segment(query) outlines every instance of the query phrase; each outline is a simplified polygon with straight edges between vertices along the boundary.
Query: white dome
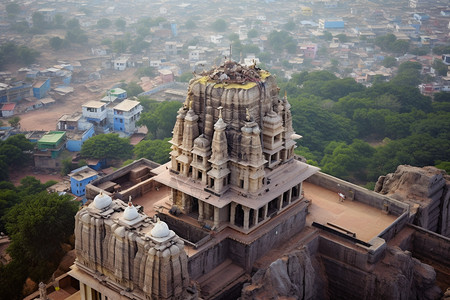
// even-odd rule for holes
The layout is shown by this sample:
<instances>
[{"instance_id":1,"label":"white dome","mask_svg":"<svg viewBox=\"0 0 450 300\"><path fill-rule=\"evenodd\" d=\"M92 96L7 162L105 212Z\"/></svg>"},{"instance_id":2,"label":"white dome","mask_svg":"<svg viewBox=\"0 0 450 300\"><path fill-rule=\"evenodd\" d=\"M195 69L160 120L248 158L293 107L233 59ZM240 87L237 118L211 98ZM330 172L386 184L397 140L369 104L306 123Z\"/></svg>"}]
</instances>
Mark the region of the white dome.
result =
<instances>
[{"instance_id":1,"label":"white dome","mask_svg":"<svg viewBox=\"0 0 450 300\"><path fill-rule=\"evenodd\" d=\"M130 221L136 219L139 215L137 210L135 206L130 202L128 202L128 206L124 211L124 213L123 218L128 221Z\"/></svg>"},{"instance_id":2,"label":"white dome","mask_svg":"<svg viewBox=\"0 0 450 300\"><path fill-rule=\"evenodd\" d=\"M101 193L97 195L94 199L94 206L98 209L103 209L111 205L112 201L112 198L109 196L101 192Z\"/></svg>"},{"instance_id":3,"label":"white dome","mask_svg":"<svg viewBox=\"0 0 450 300\"><path fill-rule=\"evenodd\" d=\"M158 238L162 238L168 236L170 233L170 231L167 224L165 222L161 221L159 222L158 222L150 232L152 237Z\"/></svg>"}]
</instances>

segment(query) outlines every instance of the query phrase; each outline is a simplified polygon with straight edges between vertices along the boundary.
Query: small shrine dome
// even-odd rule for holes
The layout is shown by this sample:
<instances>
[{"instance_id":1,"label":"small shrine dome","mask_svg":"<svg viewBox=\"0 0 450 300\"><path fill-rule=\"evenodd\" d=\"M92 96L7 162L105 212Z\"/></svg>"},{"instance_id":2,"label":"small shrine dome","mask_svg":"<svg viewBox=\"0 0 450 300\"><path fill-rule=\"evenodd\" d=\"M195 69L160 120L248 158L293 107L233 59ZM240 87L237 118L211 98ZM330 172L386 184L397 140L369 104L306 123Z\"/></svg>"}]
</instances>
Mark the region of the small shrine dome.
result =
<instances>
[{"instance_id":1,"label":"small shrine dome","mask_svg":"<svg viewBox=\"0 0 450 300\"><path fill-rule=\"evenodd\" d=\"M123 218L128 221L131 221L135 219L139 216L139 214L136 208L132 203L131 201L130 201L124 211Z\"/></svg>"},{"instance_id":2,"label":"small shrine dome","mask_svg":"<svg viewBox=\"0 0 450 300\"><path fill-rule=\"evenodd\" d=\"M167 224L165 222L161 221L159 221L150 232L152 237L157 238L161 238L169 236L170 232L170 231Z\"/></svg>"},{"instance_id":3,"label":"small shrine dome","mask_svg":"<svg viewBox=\"0 0 450 300\"><path fill-rule=\"evenodd\" d=\"M99 194L95 197L93 202L95 207L100 210L110 206L112 202L112 198L109 196L100 192L100 194Z\"/></svg>"}]
</instances>

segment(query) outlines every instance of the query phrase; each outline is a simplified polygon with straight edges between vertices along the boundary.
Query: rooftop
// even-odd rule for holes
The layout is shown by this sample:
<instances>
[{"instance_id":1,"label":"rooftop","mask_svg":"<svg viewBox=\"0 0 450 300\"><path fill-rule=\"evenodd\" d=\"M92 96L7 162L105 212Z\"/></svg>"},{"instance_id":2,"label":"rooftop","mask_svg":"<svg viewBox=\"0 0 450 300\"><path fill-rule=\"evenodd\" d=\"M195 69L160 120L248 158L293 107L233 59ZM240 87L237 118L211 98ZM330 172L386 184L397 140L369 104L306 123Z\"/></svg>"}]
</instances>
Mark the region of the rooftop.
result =
<instances>
[{"instance_id":1,"label":"rooftop","mask_svg":"<svg viewBox=\"0 0 450 300\"><path fill-rule=\"evenodd\" d=\"M98 101L93 100L91 101L90 101L82 105L82 107L99 108L100 108L105 105L105 103Z\"/></svg>"},{"instance_id":2,"label":"rooftop","mask_svg":"<svg viewBox=\"0 0 450 300\"><path fill-rule=\"evenodd\" d=\"M73 170L69 175L70 177L80 181L81 180L92 177L99 174L94 170L92 169L87 166L83 166L83 167Z\"/></svg>"},{"instance_id":3,"label":"rooftop","mask_svg":"<svg viewBox=\"0 0 450 300\"><path fill-rule=\"evenodd\" d=\"M56 143L67 134L63 131L51 131L44 135L39 141L39 143Z\"/></svg>"},{"instance_id":4,"label":"rooftop","mask_svg":"<svg viewBox=\"0 0 450 300\"><path fill-rule=\"evenodd\" d=\"M139 101L137 101L125 99L120 103L114 107L115 110L128 111L140 104Z\"/></svg>"},{"instance_id":5,"label":"rooftop","mask_svg":"<svg viewBox=\"0 0 450 300\"><path fill-rule=\"evenodd\" d=\"M386 214L381 210L358 201L354 201L347 199L340 201L338 193L308 182L304 182L303 185L305 198L311 201L307 218L307 224L310 225L314 222L336 228L341 228L340 231L348 231L348 233L355 233L357 239L367 242L380 234L385 229L391 225L398 217L390 214Z\"/></svg>"}]
</instances>

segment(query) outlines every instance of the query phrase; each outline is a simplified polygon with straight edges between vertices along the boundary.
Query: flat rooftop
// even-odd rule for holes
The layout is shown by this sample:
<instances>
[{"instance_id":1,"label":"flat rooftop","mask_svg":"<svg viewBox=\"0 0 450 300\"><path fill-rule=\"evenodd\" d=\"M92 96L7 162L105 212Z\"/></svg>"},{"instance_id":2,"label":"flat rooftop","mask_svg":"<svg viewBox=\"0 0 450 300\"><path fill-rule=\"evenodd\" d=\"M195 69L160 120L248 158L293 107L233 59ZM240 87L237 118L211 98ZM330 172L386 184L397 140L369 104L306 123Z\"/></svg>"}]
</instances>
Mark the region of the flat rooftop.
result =
<instances>
[{"instance_id":1,"label":"flat rooftop","mask_svg":"<svg viewBox=\"0 0 450 300\"><path fill-rule=\"evenodd\" d=\"M324 225L328 223L342 228L356 234L356 238L363 241L368 242L372 239L377 236L385 229L391 225L398 217L393 215L387 214L381 210L360 202L347 199L342 202L339 199L339 195L335 192L313 184L308 182L303 182L303 189L305 198L311 201L309 209L309 213L306 220L306 224L310 226L314 222ZM335 230L337 227L327 225Z\"/></svg>"},{"instance_id":2,"label":"flat rooftop","mask_svg":"<svg viewBox=\"0 0 450 300\"><path fill-rule=\"evenodd\" d=\"M122 103L117 104L114 108L115 110L128 111L135 107L136 106L140 104L140 103L141 102L132 100L126 99L121 102Z\"/></svg>"},{"instance_id":3,"label":"flat rooftop","mask_svg":"<svg viewBox=\"0 0 450 300\"><path fill-rule=\"evenodd\" d=\"M105 105L105 103L98 101L92 100L82 105L82 107L99 108L100 108Z\"/></svg>"},{"instance_id":4,"label":"flat rooftop","mask_svg":"<svg viewBox=\"0 0 450 300\"><path fill-rule=\"evenodd\" d=\"M44 135L39 141L41 143L55 143L59 141L60 139L66 135L66 132L62 131L53 131L55 132L50 132Z\"/></svg>"}]
</instances>

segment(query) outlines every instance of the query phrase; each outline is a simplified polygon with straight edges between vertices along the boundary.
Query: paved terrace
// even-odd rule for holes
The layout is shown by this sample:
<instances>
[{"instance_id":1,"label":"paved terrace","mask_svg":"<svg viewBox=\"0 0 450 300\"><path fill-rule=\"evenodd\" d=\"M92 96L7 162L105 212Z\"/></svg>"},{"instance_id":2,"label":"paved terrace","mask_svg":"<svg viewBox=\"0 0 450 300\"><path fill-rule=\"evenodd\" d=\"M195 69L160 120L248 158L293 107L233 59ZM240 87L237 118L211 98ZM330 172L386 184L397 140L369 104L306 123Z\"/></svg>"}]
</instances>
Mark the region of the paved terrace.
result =
<instances>
[{"instance_id":1,"label":"paved terrace","mask_svg":"<svg viewBox=\"0 0 450 300\"><path fill-rule=\"evenodd\" d=\"M339 201L339 195L335 192L321 187L308 182L303 182L304 197L312 202L309 208L309 214L305 223L310 226L314 222L324 225L328 223L338 226L356 234L356 238L363 241L368 242L392 224L396 220L396 216L385 213L381 210L360 202L347 199L342 202ZM327 225L335 230L337 228Z\"/></svg>"}]
</instances>

